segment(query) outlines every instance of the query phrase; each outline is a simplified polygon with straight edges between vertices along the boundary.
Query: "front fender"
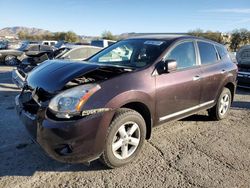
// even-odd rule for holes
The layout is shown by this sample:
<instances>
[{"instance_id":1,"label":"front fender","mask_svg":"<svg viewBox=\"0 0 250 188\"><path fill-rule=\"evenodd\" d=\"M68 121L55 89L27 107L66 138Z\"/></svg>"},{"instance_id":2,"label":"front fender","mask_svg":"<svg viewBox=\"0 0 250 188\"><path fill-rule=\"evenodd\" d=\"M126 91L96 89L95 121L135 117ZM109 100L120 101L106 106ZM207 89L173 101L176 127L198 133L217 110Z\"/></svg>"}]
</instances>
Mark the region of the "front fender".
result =
<instances>
[{"instance_id":1,"label":"front fender","mask_svg":"<svg viewBox=\"0 0 250 188\"><path fill-rule=\"evenodd\" d=\"M136 102L138 102L144 104L149 110L152 117L151 117L152 119L155 113L155 111L153 98L148 94L141 91L136 91L132 90L120 94L111 99L105 106L105 108L107 108L112 109L108 112L104 113L102 119L100 123L100 126L98 130L97 137L98 138L96 144L95 148L96 148L99 154L102 149L103 149L105 142L107 132L109 125L110 125L115 114L121 107L129 103Z\"/></svg>"}]
</instances>

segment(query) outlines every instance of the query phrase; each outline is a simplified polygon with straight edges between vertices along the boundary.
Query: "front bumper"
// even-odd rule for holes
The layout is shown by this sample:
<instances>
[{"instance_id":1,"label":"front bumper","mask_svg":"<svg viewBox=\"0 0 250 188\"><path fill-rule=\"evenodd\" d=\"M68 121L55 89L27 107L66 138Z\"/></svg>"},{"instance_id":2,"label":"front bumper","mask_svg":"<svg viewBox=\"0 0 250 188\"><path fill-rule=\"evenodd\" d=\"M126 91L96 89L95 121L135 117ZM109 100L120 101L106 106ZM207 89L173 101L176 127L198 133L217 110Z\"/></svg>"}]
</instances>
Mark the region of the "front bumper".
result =
<instances>
[{"instance_id":1,"label":"front bumper","mask_svg":"<svg viewBox=\"0 0 250 188\"><path fill-rule=\"evenodd\" d=\"M12 82L16 85L17 85L18 88L23 88L25 80L25 76L24 78L18 71L18 69L13 69L12 74Z\"/></svg>"},{"instance_id":2,"label":"front bumper","mask_svg":"<svg viewBox=\"0 0 250 188\"><path fill-rule=\"evenodd\" d=\"M51 119L47 117L46 113L46 109L39 109L37 114L32 114L24 110L22 106L22 98L19 94L16 98L16 109L19 116L33 140L39 144L46 152L49 156L57 160L62 162L73 163L87 163L98 158L102 153L105 141L106 133L109 123L111 120L113 115L112 112L106 112L101 115L94 115L88 116L78 120L68 121L56 121Z\"/></svg>"},{"instance_id":3,"label":"front bumper","mask_svg":"<svg viewBox=\"0 0 250 188\"><path fill-rule=\"evenodd\" d=\"M237 78L238 80L238 85L236 86L244 88L249 88L250 90L250 72L240 72L239 70Z\"/></svg>"}]
</instances>

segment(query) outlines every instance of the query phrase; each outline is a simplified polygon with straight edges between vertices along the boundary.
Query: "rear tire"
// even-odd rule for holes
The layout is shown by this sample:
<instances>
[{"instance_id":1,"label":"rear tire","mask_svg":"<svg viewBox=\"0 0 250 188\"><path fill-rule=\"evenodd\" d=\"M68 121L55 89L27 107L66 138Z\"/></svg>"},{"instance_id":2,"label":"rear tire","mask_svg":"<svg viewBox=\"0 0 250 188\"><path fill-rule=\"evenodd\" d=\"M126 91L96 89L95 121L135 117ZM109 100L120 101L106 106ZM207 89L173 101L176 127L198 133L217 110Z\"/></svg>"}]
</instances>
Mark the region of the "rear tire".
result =
<instances>
[{"instance_id":1,"label":"rear tire","mask_svg":"<svg viewBox=\"0 0 250 188\"><path fill-rule=\"evenodd\" d=\"M216 105L212 108L208 110L208 113L210 117L216 120L220 120L225 118L227 116L229 109L231 105L232 97L230 90L228 88L224 88L221 93L217 101Z\"/></svg>"},{"instance_id":2,"label":"rear tire","mask_svg":"<svg viewBox=\"0 0 250 188\"><path fill-rule=\"evenodd\" d=\"M103 153L100 158L101 162L107 166L107 167L112 168L120 167L129 163L133 161L138 155L143 145L146 135L146 126L145 122L143 118L139 113L135 111L130 109L123 108L115 114L115 116L108 129Z\"/></svg>"}]
</instances>

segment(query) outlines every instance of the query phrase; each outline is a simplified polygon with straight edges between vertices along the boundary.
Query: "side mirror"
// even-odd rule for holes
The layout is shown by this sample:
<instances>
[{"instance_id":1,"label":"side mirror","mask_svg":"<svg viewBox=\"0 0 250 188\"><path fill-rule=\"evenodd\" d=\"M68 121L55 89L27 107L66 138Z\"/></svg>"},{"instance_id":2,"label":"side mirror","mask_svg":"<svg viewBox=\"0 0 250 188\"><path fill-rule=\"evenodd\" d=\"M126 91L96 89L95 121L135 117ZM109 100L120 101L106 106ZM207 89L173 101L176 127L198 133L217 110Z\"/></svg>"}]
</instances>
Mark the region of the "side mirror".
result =
<instances>
[{"instance_id":1,"label":"side mirror","mask_svg":"<svg viewBox=\"0 0 250 188\"><path fill-rule=\"evenodd\" d=\"M176 60L164 60L166 61L161 61L158 65L157 70L158 74L161 74L173 72L177 70L177 64Z\"/></svg>"}]
</instances>

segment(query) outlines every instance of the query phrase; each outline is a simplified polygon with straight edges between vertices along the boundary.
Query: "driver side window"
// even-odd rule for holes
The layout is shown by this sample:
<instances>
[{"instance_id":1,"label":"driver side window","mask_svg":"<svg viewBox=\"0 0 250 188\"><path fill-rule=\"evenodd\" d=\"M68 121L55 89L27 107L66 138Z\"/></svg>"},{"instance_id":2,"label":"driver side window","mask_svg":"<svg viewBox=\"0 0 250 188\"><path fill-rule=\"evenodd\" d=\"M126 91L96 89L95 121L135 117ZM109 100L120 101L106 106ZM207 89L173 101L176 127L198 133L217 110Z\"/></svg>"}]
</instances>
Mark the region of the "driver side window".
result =
<instances>
[{"instance_id":1,"label":"driver side window","mask_svg":"<svg viewBox=\"0 0 250 188\"><path fill-rule=\"evenodd\" d=\"M166 59L176 60L177 64L177 69L182 69L191 67L196 66L196 57L194 43L192 42L185 42L178 45L173 49L170 52L166 57Z\"/></svg>"}]
</instances>

